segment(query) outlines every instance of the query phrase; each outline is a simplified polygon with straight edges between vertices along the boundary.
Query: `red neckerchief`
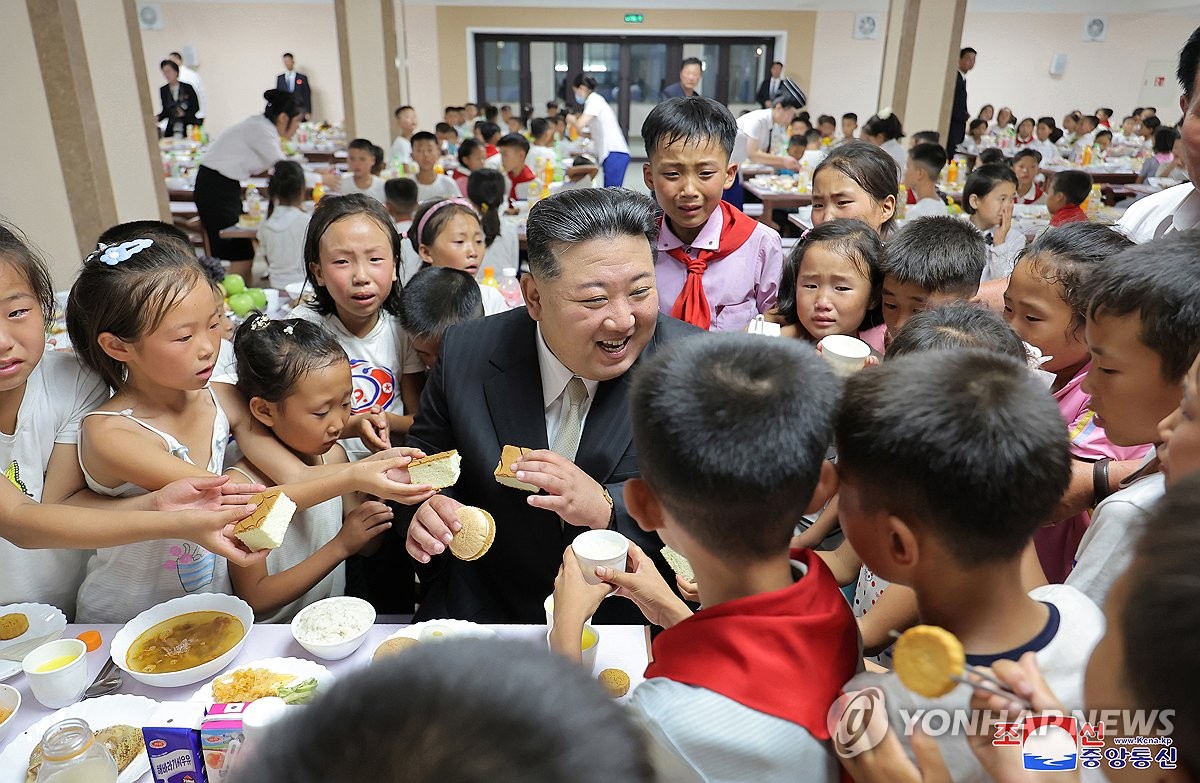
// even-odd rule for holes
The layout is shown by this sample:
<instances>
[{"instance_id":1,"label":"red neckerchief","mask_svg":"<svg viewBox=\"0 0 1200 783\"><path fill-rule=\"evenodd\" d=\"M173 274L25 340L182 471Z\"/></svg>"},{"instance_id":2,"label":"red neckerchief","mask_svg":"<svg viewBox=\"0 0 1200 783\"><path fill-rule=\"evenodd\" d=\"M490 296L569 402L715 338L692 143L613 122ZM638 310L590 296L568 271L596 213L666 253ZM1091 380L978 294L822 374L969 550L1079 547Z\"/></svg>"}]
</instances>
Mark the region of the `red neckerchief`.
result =
<instances>
[{"instance_id":1,"label":"red neckerchief","mask_svg":"<svg viewBox=\"0 0 1200 783\"><path fill-rule=\"evenodd\" d=\"M678 261L686 267L687 275L684 285L672 308L671 316L707 330L711 327L712 314L703 287L702 278L709 263L723 258L741 247L749 238L759 223L727 202L721 200L722 222L718 248L714 251L701 249L696 258L690 258L681 246L666 251L670 257Z\"/></svg>"},{"instance_id":2,"label":"red neckerchief","mask_svg":"<svg viewBox=\"0 0 1200 783\"><path fill-rule=\"evenodd\" d=\"M1043 195L1043 189L1034 182L1034 195L1031 197L1020 197L1019 202L1024 205L1035 204Z\"/></svg>"},{"instance_id":3,"label":"red neckerchief","mask_svg":"<svg viewBox=\"0 0 1200 783\"><path fill-rule=\"evenodd\" d=\"M499 149L495 145L489 144L485 144L485 156L489 158L494 156L499 153Z\"/></svg>"},{"instance_id":4,"label":"red neckerchief","mask_svg":"<svg viewBox=\"0 0 1200 783\"><path fill-rule=\"evenodd\" d=\"M516 192L517 185L532 181L536 178L529 166L525 166L515 177L512 173L505 173L511 183L509 195L510 207L514 201L518 200L517 191Z\"/></svg>"},{"instance_id":5,"label":"red neckerchief","mask_svg":"<svg viewBox=\"0 0 1200 783\"><path fill-rule=\"evenodd\" d=\"M704 608L691 617L659 634L653 642L653 661L646 669L645 678L661 677L716 692L751 709L798 724L821 742L831 739L826 722L827 712L846 682L856 673L860 659L859 636L854 617L832 574L812 550L792 550L791 558L807 567L806 572L793 586Z\"/></svg>"},{"instance_id":6,"label":"red neckerchief","mask_svg":"<svg viewBox=\"0 0 1200 783\"><path fill-rule=\"evenodd\" d=\"M1070 205L1060 210L1053 215L1050 222L1050 226L1055 227L1068 223L1075 222L1084 222L1088 220L1087 214L1077 205Z\"/></svg>"}]
</instances>

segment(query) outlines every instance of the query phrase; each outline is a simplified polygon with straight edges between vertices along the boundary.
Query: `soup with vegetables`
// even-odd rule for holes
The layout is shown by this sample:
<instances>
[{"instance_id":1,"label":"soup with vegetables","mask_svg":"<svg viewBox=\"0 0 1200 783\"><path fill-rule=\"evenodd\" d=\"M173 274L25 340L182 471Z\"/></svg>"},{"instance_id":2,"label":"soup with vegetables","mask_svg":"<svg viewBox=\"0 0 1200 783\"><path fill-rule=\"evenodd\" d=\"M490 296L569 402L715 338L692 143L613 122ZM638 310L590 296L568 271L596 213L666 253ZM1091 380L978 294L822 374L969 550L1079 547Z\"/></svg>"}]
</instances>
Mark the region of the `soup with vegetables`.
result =
<instances>
[{"instance_id":1,"label":"soup with vegetables","mask_svg":"<svg viewBox=\"0 0 1200 783\"><path fill-rule=\"evenodd\" d=\"M126 657L128 669L141 673L172 673L195 667L214 660L238 644L245 632L241 620L227 613L211 611L189 613L172 618L156 625L141 634L130 647Z\"/></svg>"}]
</instances>

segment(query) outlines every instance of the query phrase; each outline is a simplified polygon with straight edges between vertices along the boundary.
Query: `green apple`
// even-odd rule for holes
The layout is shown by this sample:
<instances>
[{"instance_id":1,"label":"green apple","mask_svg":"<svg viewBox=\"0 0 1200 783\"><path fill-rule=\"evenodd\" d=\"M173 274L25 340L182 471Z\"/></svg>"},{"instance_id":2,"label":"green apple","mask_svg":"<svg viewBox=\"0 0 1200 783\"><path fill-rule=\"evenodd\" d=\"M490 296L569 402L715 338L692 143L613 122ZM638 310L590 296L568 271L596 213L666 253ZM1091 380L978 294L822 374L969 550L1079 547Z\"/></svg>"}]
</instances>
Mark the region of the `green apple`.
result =
<instances>
[{"instance_id":1,"label":"green apple","mask_svg":"<svg viewBox=\"0 0 1200 783\"><path fill-rule=\"evenodd\" d=\"M231 296L245 292L247 288L243 277L238 274L227 274L223 280L223 284L227 295Z\"/></svg>"},{"instance_id":2,"label":"green apple","mask_svg":"<svg viewBox=\"0 0 1200 783\"><path fill-rule=\"evenodd\" d=\"M262 309L266 307L267 303L267 298L264 290L260 288L247 288L245 293L249 294L253 301L255 308Z\"/></svg>"},{"instance_id":3,"label":"green apple","mask_svg":"<svg viewBox=\"0 0 1200 783\"><path fill-rule=\"evenodd\" d=\"M254 299L248 294L244 292L231 295L228 300L228 305L237 317L243 318L255 308Z\"/></svg>"}]
</instances>

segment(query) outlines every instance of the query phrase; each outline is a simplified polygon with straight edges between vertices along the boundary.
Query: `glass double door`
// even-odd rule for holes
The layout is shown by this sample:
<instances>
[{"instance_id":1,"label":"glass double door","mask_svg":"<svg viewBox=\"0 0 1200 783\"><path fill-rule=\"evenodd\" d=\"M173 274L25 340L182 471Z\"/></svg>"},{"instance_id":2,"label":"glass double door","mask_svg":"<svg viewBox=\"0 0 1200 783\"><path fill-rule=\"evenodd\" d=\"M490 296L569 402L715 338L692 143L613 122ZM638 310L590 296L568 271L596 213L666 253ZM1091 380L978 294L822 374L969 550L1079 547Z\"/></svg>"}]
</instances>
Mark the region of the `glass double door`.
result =
<instances>
[{"instance_id":1,"label":"glass double door","mask_svg":"<svg viewBox=\"0 0 1200 783\"><path fill-rule=\"evenodd\" d=\"M753 97L774 58L774 39L709 38L701 39L658 39L647 36L604 37L510 36L475 34L478 100L496 104L510 104L517 115L519 106L532 116L545 116L547 103L554 101L569 108L575 105L571 84L578 72L589 73L597 82L596 90L613 106L623 131L630 140L639 140L641 124L660 98L662 90L678 81L682 60L693 57L702 61L703 75L697 92L729 106L735 116L743 110L757 108Z\"/></svg>"}]
</instances>

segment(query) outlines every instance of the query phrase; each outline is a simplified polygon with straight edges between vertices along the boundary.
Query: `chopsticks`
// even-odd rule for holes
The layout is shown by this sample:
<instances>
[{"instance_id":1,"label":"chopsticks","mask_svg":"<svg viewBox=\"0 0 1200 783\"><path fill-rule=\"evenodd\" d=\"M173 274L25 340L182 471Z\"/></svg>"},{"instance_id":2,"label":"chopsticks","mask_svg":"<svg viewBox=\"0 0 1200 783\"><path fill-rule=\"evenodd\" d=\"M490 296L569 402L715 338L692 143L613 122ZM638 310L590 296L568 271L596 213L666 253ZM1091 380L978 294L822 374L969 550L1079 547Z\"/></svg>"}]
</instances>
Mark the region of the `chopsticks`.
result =
<instances>
[{"instance_id":1,"label":"chopsticks","mask_svg":"<svg viewBox=\"0 0 1200 783\"><path fill-rule=\"evenodd\" d=\"M964 670L979 679L972 679L957 675L950 675L950 680L967 685L979 691L1011 701L1029 710L1035 709L1030 701L1016 694L1006 685L994 677L984 668L964 663ZM898 631L893 630L888 633L893 639L899 639L902 634Z\"/></svg>"}]
</instances>

